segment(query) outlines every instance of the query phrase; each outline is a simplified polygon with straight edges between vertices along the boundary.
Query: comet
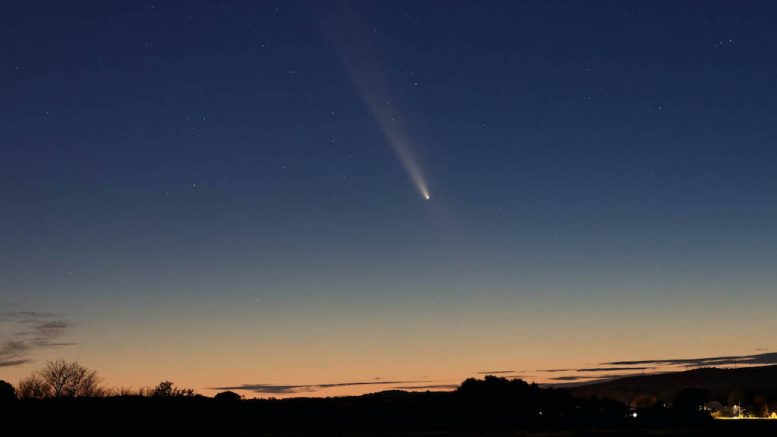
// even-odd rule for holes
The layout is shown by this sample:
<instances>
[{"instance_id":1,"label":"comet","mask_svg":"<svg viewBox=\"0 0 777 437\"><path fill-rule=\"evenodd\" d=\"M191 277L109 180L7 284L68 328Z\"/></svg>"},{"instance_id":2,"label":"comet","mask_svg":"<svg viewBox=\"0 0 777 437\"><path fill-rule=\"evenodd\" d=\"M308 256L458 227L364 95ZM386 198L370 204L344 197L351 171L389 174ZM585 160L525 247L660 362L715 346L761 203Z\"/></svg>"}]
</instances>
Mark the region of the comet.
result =
<instances>
[{"instance_id":1,"label":"comet","mask_svg":"<svg viewBox=\"0 0 777 437\"><path fill-rule=\"evenodd\" d=\"M412 146L400 122L396 107L392 102L395 93L392 93L384 76L385 69L380 68L381 60L377 55L378 51L367 42L371 37L373 30L365 26L355 17L345 11L341 11L344 23L335 24L331 17L322 20L323 27L331 41L340 60L366 107L413 184L423 199L427 201L431 199L430 191Z\"/></svg>"},{"instance_id":2,"label":"comet","mask_svg":"<svg viewBox=\"0 0 777 437\"><path fill-rule=\"evenodd\" d=\"M427 201L431 199L431 194L417 159L406 136L394 117L389 114L379 106L376 97L370 91L359 85L360 82L354 81L357 85L363 100L370 110L373 117L380 128L387 142L397 157L412 182L422 197Z\"/></svg>"}]
</instances>

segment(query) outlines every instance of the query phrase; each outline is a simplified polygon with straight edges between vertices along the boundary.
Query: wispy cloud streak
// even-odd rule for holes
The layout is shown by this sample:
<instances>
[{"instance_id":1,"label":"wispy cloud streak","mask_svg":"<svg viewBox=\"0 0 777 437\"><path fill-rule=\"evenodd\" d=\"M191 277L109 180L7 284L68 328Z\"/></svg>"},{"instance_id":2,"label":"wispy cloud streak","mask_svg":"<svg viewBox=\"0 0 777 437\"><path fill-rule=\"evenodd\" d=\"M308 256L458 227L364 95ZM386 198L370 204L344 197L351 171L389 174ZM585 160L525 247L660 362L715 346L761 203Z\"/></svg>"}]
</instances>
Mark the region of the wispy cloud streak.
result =
<instances>
[{"instance_id":1,"label":"wispy cloud streak","mask_svg":"<svg viewBox=\"0 0 777 437\"><path fill-rule=\"evenodd\" d=\"M600 372L623 371L638 371L654 369L656 366L622 366L618 367L597 367L585 368L553 369L543 369L537 371L549 373L574 372Z\"/></svg>"},{"instance_id":2,"label":"wispy cloud streak","mask_svg":"<svg viewBox=\"0 0 777 437\"><path fill-rule=\"evenodd\" d=\"M69 321L56 314L44 312L22 311L6 311L0 313L0 323L9 327L12 334L0 339L0 367L8 367L22 365L32 362L31 355L41 349L73 345L77 343L59 341L67 335L72 326Z\"/></svg>"},{"instance_id":3,"label":"wispy cloud streak","mask_svg":"<svg viewBox=\"0 0 777 437\"><path fill-rule=\"evenodd\" d=\"M711 357L693 358L650 359L646 360L618 361L600 363L603 365L615 365L619 366L644 365L677 366L699 367L710 366L741 365L760 365L777 364L777 352L767 353L747 355L738 355Z\"/></svg>"},{"instance_id":4,"label":"wispy cloud streak","mask_svg":"<svg viewBox=\"0 0 777 437\"><path fill-rule=\"evenodd\" d=\"M241 390L250 391L263 394L285 394L308 393L314 392L329 388L342 387L365 386L375 386L405 384L414 384L427 383L431 381L357 381L355 382L329 383L292 385L270 384L246 384L235 386L214 387L215 390Z\"/></svg>"},{"instance_id":5,"label":"wispy cloud streak","mask_svg":"<svg viewBox=\"0 0 777 437\"><path fill-rule=\"evenodd\" d=\"M456 384L438 384L436 385L432 385L410 386L397 386L392 388L396 390L404 390L408 391L419 390L454 390L460 386Z\"/></svg>"}]
</instances>

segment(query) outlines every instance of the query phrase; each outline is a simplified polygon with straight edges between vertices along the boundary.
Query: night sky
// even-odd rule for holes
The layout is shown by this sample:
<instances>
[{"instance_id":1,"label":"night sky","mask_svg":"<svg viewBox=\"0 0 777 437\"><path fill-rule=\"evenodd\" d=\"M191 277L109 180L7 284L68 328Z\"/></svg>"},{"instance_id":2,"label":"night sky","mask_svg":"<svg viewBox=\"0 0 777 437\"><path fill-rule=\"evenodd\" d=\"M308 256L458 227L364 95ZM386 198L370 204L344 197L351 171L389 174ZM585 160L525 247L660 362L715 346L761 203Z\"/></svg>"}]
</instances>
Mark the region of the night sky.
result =
<instances>
[{"instance_id":1,"label":"night sky","mask_svg":"<svg viewBox=\"0 0 777 437\"><path fill-rule=\"evenodd\" d=\"M24 2L4 4L0 25L0 378L14 382L50 358L65 357L97 369L109 385L139 387L168 379L203 392L245 386L248 396L358 393L396 387L443 388L480 372L503 372L537 382L567 381L608 363L753 355L775 348L777 263L777 6L773 2L619 1L450 2L446 1L260 2L238 1L164 2Z\"/></svg>"}]
</instances>

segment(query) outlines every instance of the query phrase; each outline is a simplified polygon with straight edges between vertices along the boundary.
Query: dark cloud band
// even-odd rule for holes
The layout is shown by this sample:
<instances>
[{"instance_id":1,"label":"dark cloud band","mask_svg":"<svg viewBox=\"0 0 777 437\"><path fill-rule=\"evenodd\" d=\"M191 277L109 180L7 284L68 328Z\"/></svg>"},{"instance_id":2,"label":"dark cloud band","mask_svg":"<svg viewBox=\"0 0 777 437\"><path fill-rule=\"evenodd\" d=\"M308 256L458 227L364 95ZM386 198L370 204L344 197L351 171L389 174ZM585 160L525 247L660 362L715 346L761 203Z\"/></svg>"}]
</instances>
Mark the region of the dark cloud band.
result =
<instances>
[{"instance_id":1,"label":"dark cloud band","mask_svg":"<svg viewBox=\"0 0 777 437\"><path fill-rule=\"evenodd\" d=\"M696 367L730 365L760 365L777 364L777 353L767 353L748 355L741 355L695 358L682 358L660 359L625 361L617 361L602 363L602 365L630 366L639 365L689 366Z\"/></svg>"},{"instance_id":2,"label":"dark cloud band","mask_svg":"<svg viewBox=\"0 0 777 437\"><path fill-rule=\"evenodd\" d=\"M56 314L44 312L22 311L0 312L0 322L13 324L17 329L9 338L5 338L0 341L0 367L8 367L26 364L32 361L29 356L36 351L41 349L76 345L77 343L57 341L67 335L73 325L69 321Z\"/></svg>"},{"instance_id":3,"label":"dark cloud band","mask_svg":"<svg viewBox=\"0 0 777 437\"><path fill-rule=\"evenodd\" d=\"M296 385L262 384L246 384L235 386L214 387L215 390L242 390L265 394L284 394L307 393L319 391L323 389L339 387L366 386L394 385L401 384L409 384L426 383L431 381L357 381L355 382L331 383Z\"/></svg>"}]
</instances>

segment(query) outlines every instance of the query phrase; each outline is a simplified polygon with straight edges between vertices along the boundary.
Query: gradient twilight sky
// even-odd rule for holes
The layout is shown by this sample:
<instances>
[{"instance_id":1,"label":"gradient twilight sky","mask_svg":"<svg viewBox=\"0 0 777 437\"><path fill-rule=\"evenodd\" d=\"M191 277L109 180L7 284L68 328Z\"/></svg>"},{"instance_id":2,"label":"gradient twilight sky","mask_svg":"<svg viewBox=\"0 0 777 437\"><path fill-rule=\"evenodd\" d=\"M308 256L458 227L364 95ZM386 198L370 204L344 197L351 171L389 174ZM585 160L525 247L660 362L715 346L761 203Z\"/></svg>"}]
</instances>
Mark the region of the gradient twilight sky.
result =
<instances>
[{"instance_id":1,"label":"gradient twilight sky","mask_svg":"<svg viewBox=\"0 0 777 437\"><path fill-rule=\"evenodd\" d=\"M15 382L47 359L65 357L98 369L108 385L145 386L167 379L210 395L215 387L273 385L258 395L359 393L400 386L444 386L484 371L510 370L532 381L553 381L544 369L580 369L615 361L755 354L776 347L777 269L777 7L773 2L712 1L300 2L198 1L194 2L24 2L5 5L0 19L0 378ZM428 202L419 191L421 182L431 191Z\"/></svg>"}]
</instances>

